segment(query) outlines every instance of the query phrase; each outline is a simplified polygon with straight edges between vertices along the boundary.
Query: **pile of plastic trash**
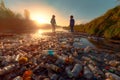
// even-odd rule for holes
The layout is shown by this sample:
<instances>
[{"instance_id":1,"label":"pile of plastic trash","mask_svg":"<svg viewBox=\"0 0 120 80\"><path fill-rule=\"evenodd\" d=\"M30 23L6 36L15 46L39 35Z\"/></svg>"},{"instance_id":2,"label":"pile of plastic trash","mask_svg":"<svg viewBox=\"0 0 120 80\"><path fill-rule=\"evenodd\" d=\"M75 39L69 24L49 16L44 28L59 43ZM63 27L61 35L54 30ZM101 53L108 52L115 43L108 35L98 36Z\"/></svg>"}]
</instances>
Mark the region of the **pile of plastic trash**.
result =
<instances>
[{"instance_id":1,"label":"pile of plastic trash","mask_svg":"<svg viewBox=\"0 0 120 80\"><path fill-rule=\"evenodd\" d=\"M104 51L100 50L97 49L88 45L84 46L84 42L83 44L81 40L82 37L68 33L58 33L54 34L46 33L44 38L35 39L19 36L12 36L15 38L9 39L5 39L7 38L0 39L0 80L120 80L120 58L117 54L113 54L105 53Z\"/></svg>"}]
</instances>

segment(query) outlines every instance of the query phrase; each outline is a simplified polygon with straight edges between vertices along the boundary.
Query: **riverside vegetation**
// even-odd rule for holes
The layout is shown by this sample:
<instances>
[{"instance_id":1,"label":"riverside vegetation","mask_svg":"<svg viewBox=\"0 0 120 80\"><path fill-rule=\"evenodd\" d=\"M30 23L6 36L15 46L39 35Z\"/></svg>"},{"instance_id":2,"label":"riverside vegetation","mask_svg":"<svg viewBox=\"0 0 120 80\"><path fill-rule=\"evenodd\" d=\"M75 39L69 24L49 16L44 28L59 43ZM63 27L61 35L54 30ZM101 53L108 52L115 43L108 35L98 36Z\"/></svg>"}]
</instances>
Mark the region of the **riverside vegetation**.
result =
<instances>
[{"instance_id":1,"label":"riverside vegetation","mask_svg":"<svg viewBox=\"0 0 120 80\"><path fill-rule=\"evenodd\" d=\"M16 13L11 10L5 6L4 1L1 1L0 4L0 32L8 32L6 33L11 32L26 32L27 29L27 31L32 30L36 30L37 27L35 27L36 25L34 21L30 20L30 14L29 10L25 9L24 11L24 15L23 17L20 13Z\"/></svg>"},{"instance_id":2,"label":"riverside vegetation","mask_svg":"<svg viewBox=\"0 0 120 80\"><path fill-rule=\"evenodd\" d=\"M117 6L109 10L104 14L102 16L98 17L91 21L85 24L76 25L75 28L76 31L80 32L84 32L89 34L92 35L103 37L111 39L120 39L120 5ZM65 28L68 29L68 27Z\"/></svg>"}]
</instances>

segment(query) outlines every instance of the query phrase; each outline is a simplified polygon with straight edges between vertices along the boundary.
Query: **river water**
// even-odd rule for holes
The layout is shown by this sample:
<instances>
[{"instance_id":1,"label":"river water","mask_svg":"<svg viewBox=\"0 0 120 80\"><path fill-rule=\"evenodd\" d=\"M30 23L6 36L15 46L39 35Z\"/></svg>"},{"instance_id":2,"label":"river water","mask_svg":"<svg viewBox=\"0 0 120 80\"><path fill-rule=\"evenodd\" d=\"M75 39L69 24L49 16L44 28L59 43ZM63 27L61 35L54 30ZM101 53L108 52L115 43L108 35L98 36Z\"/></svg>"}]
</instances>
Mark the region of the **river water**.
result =
<instances>
[{"instance_id":1,"label":"river water","mask_svg":"<svg viewBox=\"0 0 120 80\"><path fill-rule=\"evenodd\" d=\"M73 33L74 36L74 38L78 38L80 41L79 42L75 42L75 44L77 44L81 43L81 45L79 45L79 47L84 48L87 46L89 46L95 48L101 49L109 52L110 53L119 53L120 51L120 40L119 43L114 43L108 40L102 38L98 38L99 40L94 39L90 39L89 36L85 35L87 36L84 36L80 34L81 35L77 34L78 35L74 34ZM45 37L45 36L41 34L46 33L48 33L52 31L50 30L39 30L34 34L33 35L34 38L38 38ZM65 30L61 28L60 28L56 30L58 34L59 33L69 34L73 34L71 33L70 32ZM49 38L51 36L50 34Z\"/></svg>"},{"instance_id":2,"label":"river water","mask_svg":"<svg viewBox=\"0 0 120 80\"><path fill-rule=\"evenodd\" d=\"M60 28L56 30L56 34L58 35L62 35L63 37L61 38L68 38L73 37L77 39L79 41L74 42L74 46L82 48L84 48L88 46L95 48L101 49L109 52L110 53L119 53L120 51L120 44L113 43L107 40L103 39L96 40L94 39L90 39L89 36L85 35L87 36L84 36L80 34L74 34L61 28ZM46 30L45 29L41 29L39 30L34 33L18 34L14 36L10 37L5 37L0 39L1 43L3 41L9 40L7 41L11 40L20 41L20 39L25 39L27 43L28 42L34 42L42 38L46 38L48 37L55 36L50 29ZM47 33L47 35L44 34Z\"/></svg>"}]
</instances>

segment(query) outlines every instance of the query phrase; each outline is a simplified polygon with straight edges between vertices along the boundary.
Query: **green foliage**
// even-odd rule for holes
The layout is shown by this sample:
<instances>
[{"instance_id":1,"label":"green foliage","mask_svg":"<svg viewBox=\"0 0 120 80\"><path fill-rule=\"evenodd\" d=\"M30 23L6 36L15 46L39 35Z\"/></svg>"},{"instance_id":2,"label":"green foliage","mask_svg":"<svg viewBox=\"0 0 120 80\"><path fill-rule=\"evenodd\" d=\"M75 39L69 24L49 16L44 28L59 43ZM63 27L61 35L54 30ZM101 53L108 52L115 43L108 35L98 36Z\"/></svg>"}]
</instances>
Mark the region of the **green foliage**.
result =
<instances>
[{"instance_id":1,"label":"green foliage","mask_svg":"<svg viewBox=\"0 0 120 80\"><path fill-rule=\"evenodd\" d=\"M6 7L3 0L0 2L0 19L11 18L22 19L23 18L21 14L17 13L15 13L8 8L6 8Z\"/></svg>"},{"instance_id":2,"label":"green foliage","mask_svg":"<svg viewBox=\"0 0 120 80\"><path fill-rule=\"evenodd\" d=\"M120 5L116 6L115 8L109 10L105 14L93 20L86 24L84 24L84 28L82 29L80 28L79 29L81 29L81 30L78 30L78 31L83 31L83 29L84 29L85 32L87 32L89 34L97 35L97 36L103 36L107 38L112 38L112 39L120 39ZM78 29L78 28L75 28L75 29ZM80 26L80 25L79 26Z\"/></svg>"},{"instance_id":3,"label":"green foliage","mask_svg":"<svg viewBox=\"0 0 120 80\"><path fill-rule=\"evenodd\" d=\"M80 24L82 25L77 25L73 28L78 32L85 32L84 27L84 25Z\"/></svg>"},{"instance_id":4,"label":"green foliage","mask_svg":"<svg viewBox=\"0 0 120 80\"><path fill-rule=\"evenodd\" d=\"M17 14L10 10L11 9L6 8L4 3L3 0L0 4L0 32L18 32L16 33L22 32L26 32L26 30L29 31L29 30L33 30L33 31L37 29L37 28L34 22L30 20L28 20L30 15L30 14L27 9L25 12L25 15L26 19L23 18L21 14L17 13Z\"/></svg>"}]
</instances>

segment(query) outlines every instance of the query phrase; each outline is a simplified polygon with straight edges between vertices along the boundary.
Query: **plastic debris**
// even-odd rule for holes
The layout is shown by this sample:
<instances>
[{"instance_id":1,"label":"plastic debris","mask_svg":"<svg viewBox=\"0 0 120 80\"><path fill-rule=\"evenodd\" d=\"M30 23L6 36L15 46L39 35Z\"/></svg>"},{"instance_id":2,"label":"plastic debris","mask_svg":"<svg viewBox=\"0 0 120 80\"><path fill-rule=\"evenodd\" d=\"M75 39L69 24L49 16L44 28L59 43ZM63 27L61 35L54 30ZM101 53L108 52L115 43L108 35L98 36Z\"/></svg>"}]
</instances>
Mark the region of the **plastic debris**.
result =
<instances>
[{"instance_id":1,"label":"plastic debris","mask_svg":"<svg viewBox=\"0 0 120 80\"><path fill-rule=\"evenodd\" d=\"M113 54L109 54L109 51L105 50L99 50L94 47L95 46L87 45L87 38L83 38L79 35L72 34L68 33L64 33L60 32L61 33L51 34L53 33L48 33L42 34L45 36L43 37L38 37L32 34L15 35L14 37L8 38L4 38L0 39L0 80L120 80L120 61L119 56Z\"/></svg>"}]
</instances>

